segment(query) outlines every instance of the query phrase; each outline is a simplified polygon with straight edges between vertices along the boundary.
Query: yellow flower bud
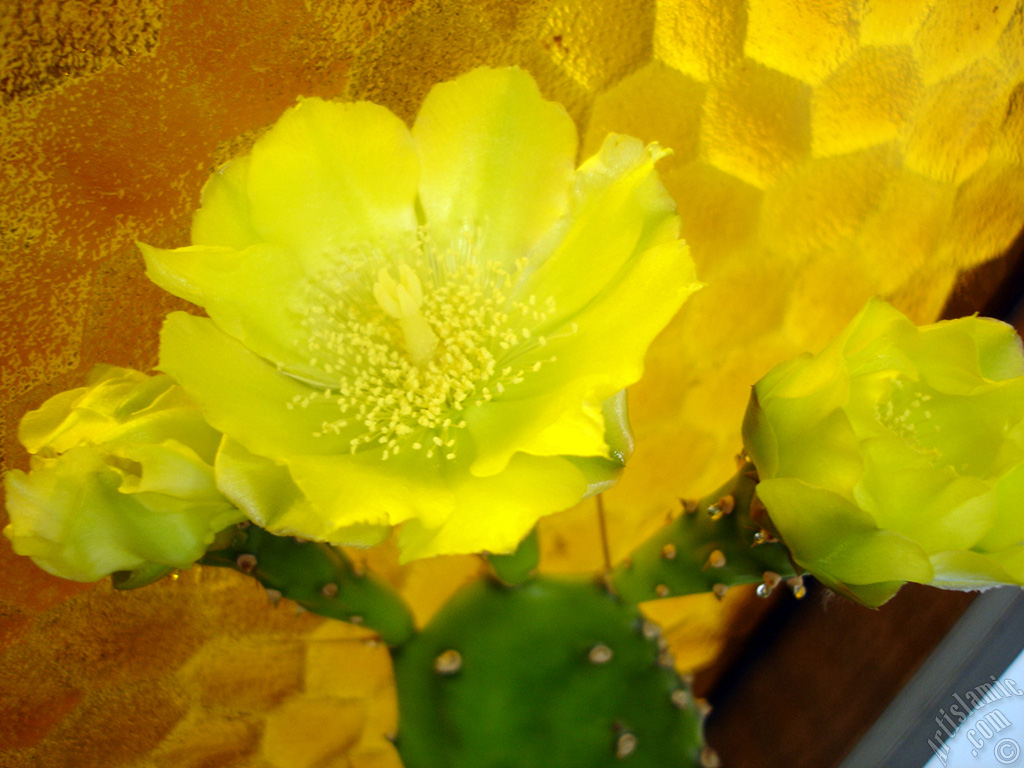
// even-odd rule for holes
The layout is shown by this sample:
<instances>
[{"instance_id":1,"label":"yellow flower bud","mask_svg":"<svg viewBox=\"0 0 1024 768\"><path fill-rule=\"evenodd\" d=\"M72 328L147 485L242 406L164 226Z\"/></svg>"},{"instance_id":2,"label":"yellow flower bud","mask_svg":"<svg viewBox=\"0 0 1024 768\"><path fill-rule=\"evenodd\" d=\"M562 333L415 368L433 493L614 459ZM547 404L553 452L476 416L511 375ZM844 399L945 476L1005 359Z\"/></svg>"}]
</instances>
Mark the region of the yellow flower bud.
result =
<instances>
[{"instance_id":1,"label":"yellow flower bud","mask_svg":"<svg viewBox=\"0 0 1024 768\"><path fill-rule=\"evenodd\" d=\"M23 418L18 436L32 455L31 472L12 470L4 477L10 523L3 529L18 554L29 556L48 573L78 581L95 581L116 571L187 567L201 557L218 532L244 517L216 488L212 464L220 437L205 421L187 395L166 375L150 377L133 370L97 365L86 387L60 393Z\"/></svg>"},{"instance_id":2,"label":"yellow flower bud","mask_svg":"<svg viewBox=\"0 0 1024 768\"><path fill-rule=\"evenodd\" d=\"M1024 497L1024 357L1020 339L1010 326L991 319L972 317L917 327L892 307L877 298L824 351L779 365L756 384L744 424L744 443L759 472L758 494L796 563L836 590L872 606L886 602L906 580L952 589L977 589L1002 584L1024 585L1024 519L1019 500Z\"/></svg>"}]
</instances>

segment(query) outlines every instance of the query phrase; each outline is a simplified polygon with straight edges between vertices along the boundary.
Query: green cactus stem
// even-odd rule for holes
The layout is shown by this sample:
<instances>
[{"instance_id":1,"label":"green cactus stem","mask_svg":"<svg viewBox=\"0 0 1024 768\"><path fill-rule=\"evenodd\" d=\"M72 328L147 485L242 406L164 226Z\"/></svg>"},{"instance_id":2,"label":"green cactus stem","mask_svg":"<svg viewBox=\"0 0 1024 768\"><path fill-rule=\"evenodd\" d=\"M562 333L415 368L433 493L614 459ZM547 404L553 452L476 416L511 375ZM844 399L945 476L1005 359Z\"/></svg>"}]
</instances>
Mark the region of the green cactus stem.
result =
<instances>
[{"instance_id":1,"label":"green cactus stem","mask_svg":"<svg viewBox=\"0 0 1024 768\"><path fill-rule=\"evenodd\" d=\"M697 502L685 504L683 513L660 529L638 547L610 573L608 579L612 589L626 601L636 602L681 595L710 592L722 597L728 588L739 584L760 583L757 593L765 597L781 582L785 581L799 598L805 593L801 578L794 569L785 546L778 542L764 509L754 495L758 477L752 463L744 464L733 478L716 491Z\"/></svg>"},{"instance_id":2,"label":"green cactus stem","mask_svg":"<svg viewBox=\"0 0 1024 768\"><path fill-rule=\"evenodd\" d=\"M417 636L392 651L399 699L399 730L396 744L406 768L605 768L620 766L639 768L693 767L710 754L702 745L701 726L705 711L677 674L656 625L643 621L635 606L626 605L600 584L536 577L513 587L492 579L481 579L460 591Z\"/></svg>"},{"instance_id":3,"label":"green cactus stem","mask_svg":"<svg viewBox=\"0 0 1024 768\"><path fill-rule=\"evenodd\" d=\"M540 553L539 536L535 527L527 537L520 543L515 551L509 554L497 555L488 555L487 559L496 576L507 585L514 585L523 583L536 574L539 563Z\"/></svg>"},{"instance_id":4,"label":"green cactus stem","mask_svg":"<svg viewBox=\"0 0 1024 768\"><path fill-rule=\"evenodd\" d=\"M339 549L323 543L303 541L295 538L275 536L256 526L243 523L236 526L222 548L209 551L199 562L205 565L231 568L254 577L272 593L290 599L311 612L330 618L367 626L377 632L387 645L398 645L409 639L415 631L412 615L407 605L394 591L370 574L359 572Z\"/></svg>"}]
</instances>

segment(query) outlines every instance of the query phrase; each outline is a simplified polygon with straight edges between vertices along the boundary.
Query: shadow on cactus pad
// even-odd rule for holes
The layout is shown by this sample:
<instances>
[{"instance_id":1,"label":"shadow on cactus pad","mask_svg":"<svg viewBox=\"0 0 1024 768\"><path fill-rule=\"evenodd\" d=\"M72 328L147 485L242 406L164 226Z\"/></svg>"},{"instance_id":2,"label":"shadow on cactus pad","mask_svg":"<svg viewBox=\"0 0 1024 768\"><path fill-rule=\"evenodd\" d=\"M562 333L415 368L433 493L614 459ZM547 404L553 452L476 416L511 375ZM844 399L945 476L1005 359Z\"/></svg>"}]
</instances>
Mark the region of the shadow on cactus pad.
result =
<instances>
[{"instance_id":1,"label":"shadow on cactus pad","mask_svg":"<svg viewBox=\"0 0 1024 768\"><path fill-rule=\"evenodd\" d=\"M407 768L596 768L618 766L662 768L699 765L702 744L700 711L658 644L658 631L633 608L622 604L598 584L536 579L512 588L495 581L476 582L455 598L420 634L393 651L400 709L398 748Z\"/></svg>"}]
</instances>

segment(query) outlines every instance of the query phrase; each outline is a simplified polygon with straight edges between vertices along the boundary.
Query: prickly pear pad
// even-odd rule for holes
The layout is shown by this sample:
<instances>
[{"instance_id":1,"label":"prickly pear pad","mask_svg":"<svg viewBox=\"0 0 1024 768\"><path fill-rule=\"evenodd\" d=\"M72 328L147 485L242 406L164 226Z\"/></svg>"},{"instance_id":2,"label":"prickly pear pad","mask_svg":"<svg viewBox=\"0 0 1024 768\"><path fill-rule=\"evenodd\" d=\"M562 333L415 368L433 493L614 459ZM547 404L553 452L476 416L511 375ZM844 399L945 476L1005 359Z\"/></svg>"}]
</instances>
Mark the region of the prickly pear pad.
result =
<instances>
[{"instance_id":1,"label":"prickly pear pad","mask_svg":"<svg viewBox=\"0 0 1024 768\"><path fill-rule=\"evenodd\" d=\"M490 580L468 586L420 634L393 652L399 700L400 721L397 745L406 768L596 768L618 766L661 768L698 765L702 743L699 713L687 689L672 668L661 665L657 637L634 607L623 605L598 584L536 579L512 588Z\"/></svg>"}]
</instances>

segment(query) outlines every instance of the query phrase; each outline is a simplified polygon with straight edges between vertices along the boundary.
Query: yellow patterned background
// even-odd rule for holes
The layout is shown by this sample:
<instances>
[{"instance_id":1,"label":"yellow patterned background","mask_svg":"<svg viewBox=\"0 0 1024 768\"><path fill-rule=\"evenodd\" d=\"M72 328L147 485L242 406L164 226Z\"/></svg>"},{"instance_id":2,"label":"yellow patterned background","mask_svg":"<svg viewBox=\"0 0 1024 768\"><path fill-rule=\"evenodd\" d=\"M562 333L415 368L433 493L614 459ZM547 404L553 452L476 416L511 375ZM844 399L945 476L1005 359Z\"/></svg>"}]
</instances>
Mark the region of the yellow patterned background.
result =
<instances>
[{"instance_id":1,"label":"yellow patterned background","mask_svg":"<svg viewBox=\"0 0 1024 768\"><path fill-rule=\"evenodd\" d=\"M161 316L181 304L146 282L134 240L170 247L186 243L189 218L206 175L250 144L299 94L379 101L409 120L429 87L479 64L514 64L531 71L548 97L565 104L580 128L585 154L594 151L607 131L626 132L675 150L661 165L706 288L690 300L650 353L647 376L630 395L639 448L623 482L605 498L612 555L618 558L678 506L678 497L704 492L731 473L748 386L777 361L822 344L873 294L884 295L920 322L936 318L962 271L1003 253L1024 225L1024 4L1019 0L276 0L8 0L0 4L0 297L0 437L4 468L28 463L15 437L19 416L55 392L76 386L96 361L151 369ZM198 569L130 595L51 579L14 554L0 541L0 766L182 768L365 768L401 765L386 736L395 729L396 710L386 651L365 631L268 605L262 589L234 574ZM750 596L742 591L719 603L705 596L661 602L651 611L667 628L682 669L711 660ZM474 558L445 558L399 570L387 546L365 555L409 596L421 621L480 567ZM593 502L543 523L543 564L550 571L595 570L603 561Z\"/></svg>"}]
</instances>

